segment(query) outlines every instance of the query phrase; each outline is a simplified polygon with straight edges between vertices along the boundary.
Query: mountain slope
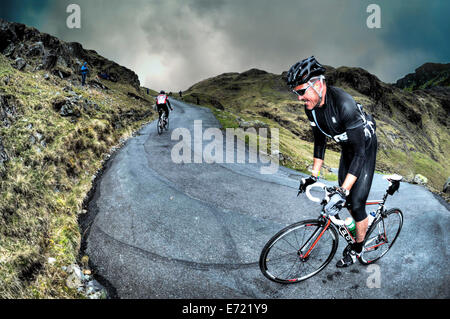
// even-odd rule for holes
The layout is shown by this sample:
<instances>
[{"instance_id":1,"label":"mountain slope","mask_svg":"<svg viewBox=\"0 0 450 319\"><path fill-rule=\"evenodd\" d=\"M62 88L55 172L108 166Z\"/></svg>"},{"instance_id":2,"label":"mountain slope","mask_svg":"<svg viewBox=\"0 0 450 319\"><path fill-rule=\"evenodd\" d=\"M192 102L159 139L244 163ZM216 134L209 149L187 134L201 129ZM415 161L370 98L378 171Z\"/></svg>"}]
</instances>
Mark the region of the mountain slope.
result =
<instances>
[{"instance_id":1,"label":"mountain slope","mask_svg":"<svg viewBox=\"0 0 450 319\"><path fill-rule=\"evenodd\" d=\"M69 289L66 284L68 275L61 268L77 262L81 236L77 220L82 213L83 201L92 186L92 181L111 151L145 123L155 118L156 114L151 108L150 96L145 94L135 73L100 56L93 51L84 50L80 44L63 42L56 38L20 24L0 20L0 260L0 298L64 298L82 297L76 289ZM91 73L84 88L80 86L79 66L83 61L88 61ZM94 76L101 72L110 74L109 81Z\"/></svg>"},{"instance_id":2,"label":"mountain slope","mask_svg":"<svg viewBox=\"0 0 450 319\"><path fill-rule=\"evenodd\" d=\"M450 89L443 87L436 87L409 92L392 85L384 83L375 76L360 68L341 67L336 69L328 65L326 75L327 83L344 89L363 105L367 111L373 114L377 122L377 129L379 140L379 150L377 158L377 170L382 172L399 173L406 177L411 182L418 173L428 178L428 185L434 192L440 192L450 173L450 165L447 159L450 155L449 123L450 103ZM243 73L227 73L199 82L183 93L184 100L195 104L199 98L200 104L210 106L224 126L233 127L242 126L242 119L246 122L261 121L272 127L278 127L281 131L281 152L285 154L282 164L306 172L312 161L312 135L303 107L289 91L284 82L285 72L280 75L271 74L264 71L253 69ZM327 165L334 167L339 166L340 147L330 140L325 160Z\"/></svg>"},{"instance_id":3,"label":"mountain slope","mask_svg":"<svg viewBox=\"0 0 450 319\"><path fill-rule=\"evenodd\" d=\"M400 79L396 82L396 86L400 88L410 90L410 91L420 89L427 89L438 86L450 87L450 63L446 64L434 63L426 63L415 70L415 72L407 75L404 78Z\"/></svg>"}]
</instances>

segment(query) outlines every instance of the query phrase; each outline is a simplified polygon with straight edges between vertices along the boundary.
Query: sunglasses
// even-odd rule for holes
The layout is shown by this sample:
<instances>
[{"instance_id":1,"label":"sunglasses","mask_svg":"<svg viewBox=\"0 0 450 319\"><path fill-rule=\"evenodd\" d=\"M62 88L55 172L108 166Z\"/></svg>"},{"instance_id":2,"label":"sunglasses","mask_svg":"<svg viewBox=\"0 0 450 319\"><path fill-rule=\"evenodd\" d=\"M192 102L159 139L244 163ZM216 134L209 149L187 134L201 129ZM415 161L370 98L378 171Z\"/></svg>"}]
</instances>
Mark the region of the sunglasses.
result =
<instances>
[{"instance_id":1,"label":"sunglasses","mask_svg":"<svg viewBox=\"0 0 450 319\"><path fill-rule=\"evenodd\" d=\"M309 82L308 85L306 88L297 90L293 90L294 93L301 97L305 94L308 88L312 87L312 86Z\"/></svg>"}]
</instances>

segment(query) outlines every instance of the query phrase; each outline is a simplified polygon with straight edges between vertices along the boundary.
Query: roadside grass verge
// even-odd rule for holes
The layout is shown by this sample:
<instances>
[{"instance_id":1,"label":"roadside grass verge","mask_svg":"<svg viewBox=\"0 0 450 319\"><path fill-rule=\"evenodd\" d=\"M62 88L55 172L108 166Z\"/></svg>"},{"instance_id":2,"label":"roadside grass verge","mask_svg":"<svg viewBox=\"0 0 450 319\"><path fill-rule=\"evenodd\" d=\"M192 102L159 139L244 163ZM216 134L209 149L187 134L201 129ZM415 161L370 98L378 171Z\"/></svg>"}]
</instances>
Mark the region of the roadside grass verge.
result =
<instances>
[{"instance_id":1,"label":"roadside grass verge","mask_svg":"<svg viewBox=\"0 0 450 319\"><path fill-rule=\"evenodd\" d=\"M0 94L14 96L16 101L16 114L10 120L10 125L0 125L0 138L9 159L0 167L0 298L84 298L76 290L68 288L66 284L67 274L60 268L78 261L81 236L77 218L83 213L82 208L84 199L91 188L94 176L101 168L111 149L129 137L144 124L154 119L156 115L144 99L148 99L128 84L103 81L109 90L73 86L68 82L52 76L48 81L44 79L45 71L31 72L20 72L11 67L11 61L0 55ZM72 96L66 89L67 86L79 97L96 105L87 111L82 109L79 117L63 117L54 108L55 100ZM129 92L139 95L143 100L130 97ZM9 76L8 86L2 80ZM50 257L56 261L49 262Z\"/></svg>"}]
</instances>

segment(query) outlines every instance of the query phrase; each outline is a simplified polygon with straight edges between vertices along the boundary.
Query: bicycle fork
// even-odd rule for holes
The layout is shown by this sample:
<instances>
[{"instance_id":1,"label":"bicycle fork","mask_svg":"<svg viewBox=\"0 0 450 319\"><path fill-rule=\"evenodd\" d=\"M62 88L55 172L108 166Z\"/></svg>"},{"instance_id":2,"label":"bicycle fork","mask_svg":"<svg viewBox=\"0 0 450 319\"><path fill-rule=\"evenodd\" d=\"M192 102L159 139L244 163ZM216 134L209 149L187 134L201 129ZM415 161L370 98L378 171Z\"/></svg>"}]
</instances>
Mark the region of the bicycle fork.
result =
<instances>
[{"instance_id":1,"label":"bicycle fork","mask_svg":"<svg viewBox=\"0 0 450 319\"><path fill-rule=\"evenodd\" d=\"M299 257L300 257L302 261L306 261L309 256L310 256L312 250L313 250L317 243L323 235L328 228L332 220L328 219L326 224L325 227L321 226L317 227L317 228L303 246L299 249L297 253ZM323 227L323 230L318 234L322 227ZM306 253L303 252L306 251Z\"/></svg>"},{"instance_id":2,"label":"bicycle fork","mask_svg":"<svg viewBox=\"0 0 450 319\"><path fill-rule=\"evenodd\" d=\"M389 242L387 238L385 224L384 225L384 220L385 219L381 218L382 224L382 232L378 231L378 236L375 237L366 243L366 245L368 244L372 244L373 241L375 245L370 247L366 247L365 250L368 251L376 250L379 247L385 244L388 244ZM375 227L380 227L380 222L379 224Z\"/></svg>"}]
</instances>

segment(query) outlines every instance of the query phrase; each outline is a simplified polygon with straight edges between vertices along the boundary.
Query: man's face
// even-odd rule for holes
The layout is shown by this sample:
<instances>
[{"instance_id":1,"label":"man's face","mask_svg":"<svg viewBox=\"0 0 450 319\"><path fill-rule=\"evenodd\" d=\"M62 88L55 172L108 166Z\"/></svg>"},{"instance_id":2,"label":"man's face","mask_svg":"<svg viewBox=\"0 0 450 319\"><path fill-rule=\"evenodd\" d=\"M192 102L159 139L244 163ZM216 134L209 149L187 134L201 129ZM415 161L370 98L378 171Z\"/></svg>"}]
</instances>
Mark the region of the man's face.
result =
<instances>
[{"instance_id":1,"label":"man's face","mask_svg":"<svg viewBox=\"0 0 450 319\"><path fill-rule=\"evenodd\" d=\"M314 107L318 104L319 100L319 96L318 95L311 86L307 83L298 86L294 88L295 92L303 89L307 89L305 93L301 96L297 95L299 101L301 101L305 104L307 109L310 110L314 109ZM321 84L320 81L315 80L317 81L313 82L313 85L319 92Z\"/></svg>"}]
</instances>

